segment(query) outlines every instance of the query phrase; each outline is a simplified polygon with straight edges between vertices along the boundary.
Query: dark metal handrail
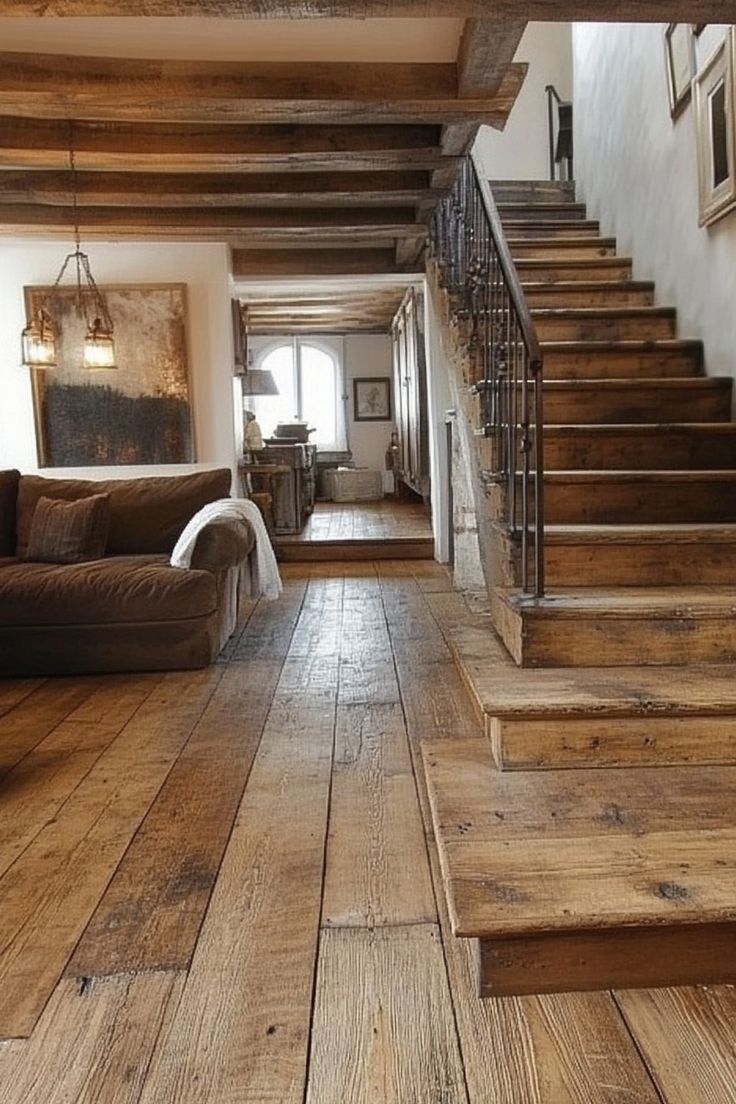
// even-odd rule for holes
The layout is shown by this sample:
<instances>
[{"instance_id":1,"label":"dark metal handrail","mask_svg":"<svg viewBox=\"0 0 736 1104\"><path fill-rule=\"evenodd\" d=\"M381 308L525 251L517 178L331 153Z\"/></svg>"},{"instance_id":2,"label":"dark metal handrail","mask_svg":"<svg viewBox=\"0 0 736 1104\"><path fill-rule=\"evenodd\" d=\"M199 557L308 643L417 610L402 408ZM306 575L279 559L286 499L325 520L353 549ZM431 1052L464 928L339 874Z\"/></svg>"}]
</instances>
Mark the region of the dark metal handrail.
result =
<instances>
[{"instance_id":1,"label":"dark metal handrail","mask_svg":"<svg viewBox=\"0 0 736 1104\"><path fill-rule=\"evenodd\" d=\"M437 206L431 232L432 249L445 287L453 298L455 313L470 324L469 348L474 355L474 378L471 390L480 397L483 433L494 440L492 478L506 484L505 523L521 544L522 590L540 597L544 595L543 376L543 354L489 184L469 155L463 163L452 192Z\"/></svg>"},{"instance_id":2,"label":"dark metal handrail","mask_svg":"<svg viewBox=\"0 0 736 1104\"><path fill-rule=\"evenodd\" d=\"M554 181L557 177L556 166L564 160L567 160L567 178L572 179L572 103L562 100L554 85L550 84L545 87L547 98L549 161L550 180ZM555 103L557 108L557 140L555 140L555 130L554 109Z\"/></svg>"}]
</instances>

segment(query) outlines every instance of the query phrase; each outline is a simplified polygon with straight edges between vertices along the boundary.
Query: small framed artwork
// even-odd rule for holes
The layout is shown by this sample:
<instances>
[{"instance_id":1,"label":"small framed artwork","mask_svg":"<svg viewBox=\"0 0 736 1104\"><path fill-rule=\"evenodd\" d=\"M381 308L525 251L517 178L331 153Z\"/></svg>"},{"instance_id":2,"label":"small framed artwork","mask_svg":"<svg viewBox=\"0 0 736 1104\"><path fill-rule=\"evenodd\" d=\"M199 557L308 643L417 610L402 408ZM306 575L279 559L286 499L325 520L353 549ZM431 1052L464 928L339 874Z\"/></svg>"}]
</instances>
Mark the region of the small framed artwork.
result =
<instances>
[{"instance_id":1,"label":"small framed artwork","mask_svg":"<svg viewBox=\"0 0 736 1104\"><path fill-rule=\"evenodd\" d=\"M665 41L666 63L671 118L677 118L691 98L692 81L695 75L696 65L693 25L689 23L670 23L665 30Z\"/></svg>"},{"instance_id":2,"label":"small framed artwork","mask_svg":"<svg viewBox=\"0 0 736 1104\"><path fill-rule=\"evenodd\" d=\"M354 421L391 421L391 382L389 377L363 377L353 379Z\"/></svg>"},{"instance_id":3,"label":"small framed artwork","mask_svg":"<svg viewBox=\"0 0 736 1104\"><path fill-rule=\"evenodd\" d=\"M694 81L699 193L699 224L703 226L712 224L736 206L736 134L734 96L734 76L736 45L736 36L732 29Z\"/></svg>"}]
</instances>

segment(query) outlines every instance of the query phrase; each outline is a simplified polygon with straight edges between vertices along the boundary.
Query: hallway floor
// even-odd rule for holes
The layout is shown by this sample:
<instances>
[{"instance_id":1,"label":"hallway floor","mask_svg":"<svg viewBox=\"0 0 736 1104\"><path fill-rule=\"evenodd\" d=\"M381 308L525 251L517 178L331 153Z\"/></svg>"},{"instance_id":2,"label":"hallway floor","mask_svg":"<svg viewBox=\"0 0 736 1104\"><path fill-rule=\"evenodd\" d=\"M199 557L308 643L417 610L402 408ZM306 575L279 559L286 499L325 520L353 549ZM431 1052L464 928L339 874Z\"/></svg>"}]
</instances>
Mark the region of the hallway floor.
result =
<instances>
[{"instance_id":1,"label":"hallway floor","mask_svg":"<svg viewBox=\"0 0 736 1104\"><path fill-rule=\"evenodd\" d=\"M363 540L370 541L409 538L432 538L432 532L429 512L421 502L408 502L387 497L380 501L373 502L339 503L319 501L301 533L293 535L279 535L278 544L329 541Z\"/></svg>"},{"instance_id":2,"label":"hallway floor","mask_svg":"<svg viewBox=\"0 0 736 1104\"><path fill-rule=\"evenodd\" d=\"M446 571L433 561L284 564L285 594L277 604L258 603L219 664L204 672L0 681L0 1038L0 1104L458 1104L733 1104L736 1081L736 991L728 987L477 1000L471 950L448 930L418 751L421 739L477 734L477 722L441 630L468 616L463 598L452 592Z\"/></svg>"}]
</instances>

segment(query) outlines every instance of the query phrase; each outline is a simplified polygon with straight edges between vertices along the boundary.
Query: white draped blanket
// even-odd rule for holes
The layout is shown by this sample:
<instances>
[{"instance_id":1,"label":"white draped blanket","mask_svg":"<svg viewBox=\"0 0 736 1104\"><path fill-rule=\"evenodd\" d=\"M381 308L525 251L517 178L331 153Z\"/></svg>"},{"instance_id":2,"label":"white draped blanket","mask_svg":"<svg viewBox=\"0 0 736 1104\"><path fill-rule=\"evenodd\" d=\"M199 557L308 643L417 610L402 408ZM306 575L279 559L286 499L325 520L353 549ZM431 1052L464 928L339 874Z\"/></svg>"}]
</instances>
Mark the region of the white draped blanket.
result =
<instances>
[{"instance_id":1,"label":"white draped blanket","mask_svg":"<svg viewBox=\"0 0 736 1104\"><path fill-rule=\"evenodd\" d=\"M227 498L215 501L204 506L188 523L180 536L172 553L170 562L174 567L189 568L198 536L206 525L213 522L240 524L244 521L250 524L255 533L255 546L242 565L242 581L246 594L253 599L263 597L273 600L278 598L283 589L278 567L269 536L259 509L251 500Z\"/></svg>"}]
</instances>

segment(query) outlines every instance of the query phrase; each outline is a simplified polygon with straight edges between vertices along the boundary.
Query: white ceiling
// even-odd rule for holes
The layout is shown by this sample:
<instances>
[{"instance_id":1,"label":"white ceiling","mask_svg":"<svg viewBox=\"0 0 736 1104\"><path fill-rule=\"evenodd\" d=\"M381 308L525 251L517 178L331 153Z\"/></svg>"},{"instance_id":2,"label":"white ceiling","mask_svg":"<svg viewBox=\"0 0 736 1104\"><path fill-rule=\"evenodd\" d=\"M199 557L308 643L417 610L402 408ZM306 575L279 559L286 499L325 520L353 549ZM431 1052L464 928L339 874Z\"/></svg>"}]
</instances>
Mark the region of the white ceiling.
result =
<instances>
[{"instance_id":1,"label":"white ceiling","mask_svg":"<svg viewBox=\"0 0 736 1104\"><path fill-rule=\"evenodd\" d=\"M463 21L455 19L372 19L368 20L326 19L297 21L283 20L261 20L253 21L211 18L141 18L115 17L93 18L0 18L0 50L39 53L58 53L92 56L194 60L325 61L442 62L455 60Z\"/></svg>"}]
</instances>

